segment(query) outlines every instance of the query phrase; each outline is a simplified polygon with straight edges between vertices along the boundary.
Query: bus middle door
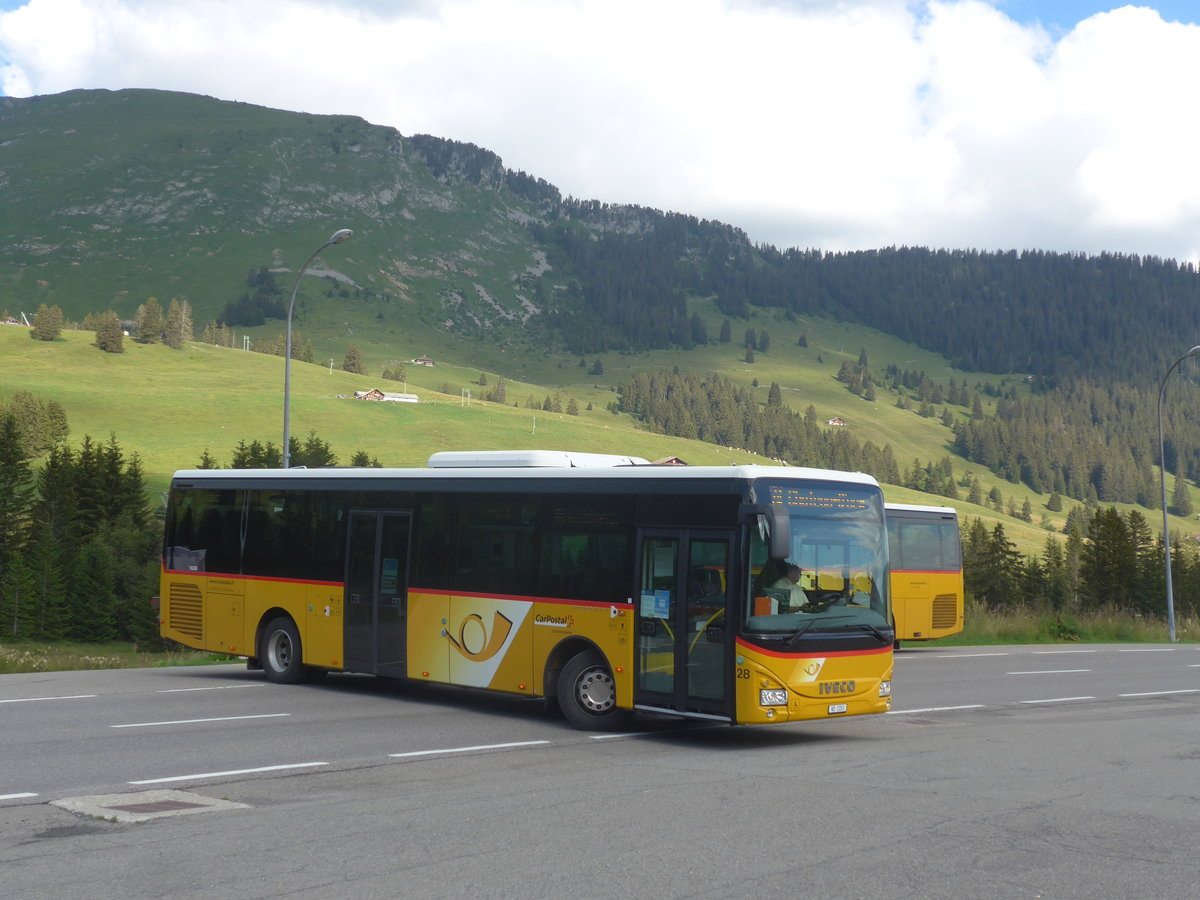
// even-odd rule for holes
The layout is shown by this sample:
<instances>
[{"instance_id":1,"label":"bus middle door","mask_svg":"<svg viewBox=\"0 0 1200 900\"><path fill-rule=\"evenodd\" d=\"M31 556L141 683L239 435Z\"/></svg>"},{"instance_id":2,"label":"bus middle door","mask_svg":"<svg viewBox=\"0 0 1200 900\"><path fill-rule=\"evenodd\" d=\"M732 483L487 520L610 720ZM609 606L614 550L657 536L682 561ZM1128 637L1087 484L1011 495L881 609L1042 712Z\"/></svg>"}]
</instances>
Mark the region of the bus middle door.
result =
<instances>
[{"instance_id":1,"label":"bus middle door","mask_svg":"<svg viewBox=\"0 0 1200 900\"><path fill-rule=\"evenodd\" d=\"M638 565L635 626L637 635L635 706L649 710L669 711L693 717L732 720L733 714L729 679L732 638L729 610L731 550L735 532L704 529L642 529L639 533Z\"/></svg>"},{"instance_id":2,"label":"bus middle door","mask_svg":"<svg viewBox=\"0 0 1200 900\"><path fill-rule=\"evenodd\" d=\"M408 559L411 517L408 512L356 511L350 513L346 567L344 610L344 657L347 670L388 675L405 675Z\"/></svg>"}]
</instances>

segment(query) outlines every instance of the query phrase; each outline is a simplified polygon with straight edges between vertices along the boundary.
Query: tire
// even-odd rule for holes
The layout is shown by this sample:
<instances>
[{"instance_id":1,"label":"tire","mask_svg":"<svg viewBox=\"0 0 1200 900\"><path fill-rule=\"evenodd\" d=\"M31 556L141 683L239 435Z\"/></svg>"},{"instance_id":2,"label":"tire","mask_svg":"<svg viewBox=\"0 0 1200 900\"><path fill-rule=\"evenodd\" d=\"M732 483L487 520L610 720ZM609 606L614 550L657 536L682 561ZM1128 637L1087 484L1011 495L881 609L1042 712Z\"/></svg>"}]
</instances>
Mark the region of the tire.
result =
<instances>
[{"instance_id":1,"label":"tire","mask_svg":"<svg viewBox=\"0 0 1200 900\"><path fill-rule=\"evenodd\" d=\"M271 620L263 630L258 657L267 678L274 683L285 684L294 684L309 680L309 670L302 662L302 645L297 627L290 617L281 616Z\"/></svg>"},{"instance_id":2,"label":"tire","mask_svg":"<svg viewBox=\"0 0 1200 900\"><path fill-rule=\"evenodd\" d=\"M559 675L556 689L558 705L567 720L575 727L585 730L611 730L625 725L632 717L632 711L617 707L614 681L611 670L603 656L597 650L587 650L574 655L565 665Z\"/></svg>"}]
</instances>

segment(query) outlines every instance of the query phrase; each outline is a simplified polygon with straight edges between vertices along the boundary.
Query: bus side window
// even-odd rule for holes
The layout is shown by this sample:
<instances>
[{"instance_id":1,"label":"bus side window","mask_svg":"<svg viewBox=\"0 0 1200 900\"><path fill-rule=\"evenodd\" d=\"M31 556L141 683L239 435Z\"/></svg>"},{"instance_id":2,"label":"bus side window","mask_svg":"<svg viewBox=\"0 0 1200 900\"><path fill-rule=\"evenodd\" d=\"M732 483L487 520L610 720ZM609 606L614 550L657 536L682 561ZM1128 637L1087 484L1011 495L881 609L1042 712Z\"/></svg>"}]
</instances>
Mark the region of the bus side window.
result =
<instances>
[{"instance_id":1,"label":"bus side window","mask_svg":"<svg viewBox=\"0 0 1200 900\"><path fill-rule=\"evenodd\" d=\"M451 566L453 555L453 528L455 503L453 496L443 495L433 499L425 499L418 503L415 532L417 541L413 562L413 583L429 589L448 589L452 587Z\"/></svg>"},{"instance_id":2,"label":"bus side window","mask_svg":"<svg viewBox=\"0 0 1200 900\"><path fill-rule=\"evenodd\" d=\"M240 513L235 504L234 491L210 490L181 490L170 514L167 567L183 571L236 572L238 565L237 539Z\"/></svg>"}]
</instances>

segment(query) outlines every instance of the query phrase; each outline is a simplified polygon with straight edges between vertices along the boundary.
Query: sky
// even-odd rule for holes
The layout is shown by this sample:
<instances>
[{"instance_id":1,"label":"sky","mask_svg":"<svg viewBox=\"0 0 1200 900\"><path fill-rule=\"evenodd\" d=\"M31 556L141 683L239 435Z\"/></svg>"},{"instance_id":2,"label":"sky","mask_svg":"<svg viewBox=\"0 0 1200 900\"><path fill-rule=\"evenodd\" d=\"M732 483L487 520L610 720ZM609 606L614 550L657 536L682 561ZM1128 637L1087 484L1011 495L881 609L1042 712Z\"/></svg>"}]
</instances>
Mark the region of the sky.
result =
<instances>
[{"instance_id":1,"label":"sky","mask_svg":"<svg viewBox=\"0 0 1200 900\"><path fill-rule=\"evenodd\" d=\"M1109 0L357 0L0 0L0 94L23 97L83 88L159 88L318 114L352 114L409 134L426 133L486 147L514 168L554 183L564 195L682 212L735 225L757 243L838 251L892 246L1140 254L1200 262L1200 3L1190 0L1144 0L1144 6Z\"/></svg>"}]
</instances>

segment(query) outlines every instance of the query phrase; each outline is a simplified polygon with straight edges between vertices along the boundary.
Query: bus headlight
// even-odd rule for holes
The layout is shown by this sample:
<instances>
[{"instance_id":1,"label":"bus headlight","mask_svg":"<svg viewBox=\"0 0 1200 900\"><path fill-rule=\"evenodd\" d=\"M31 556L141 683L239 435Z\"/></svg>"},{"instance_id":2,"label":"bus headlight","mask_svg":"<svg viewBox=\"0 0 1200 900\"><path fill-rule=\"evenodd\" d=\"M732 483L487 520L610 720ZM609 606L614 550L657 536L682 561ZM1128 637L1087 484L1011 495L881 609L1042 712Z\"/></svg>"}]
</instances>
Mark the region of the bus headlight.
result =
<instances>
[{"instance_id":1,"label":"bus headlight","mask_svg":"<svg viewBox=\"0 0 1200 900\"><path fill-rule=\"evenodd\" d=\"M786 689L760 689L760 705L765 707L780 706L786 706L788 701L788 693Z\"/></svg>"},{"instance_id":2,"label":"bus headlight","mask_svg":"<svg viewBox=\"0 0 1200 900\"><path fill-rule=\"evenodd\" d=\"M892 692L891 687L891 680L883 680L879 683L878 696L881 697L890 697Z\"/></svg>"}]
</instances>

